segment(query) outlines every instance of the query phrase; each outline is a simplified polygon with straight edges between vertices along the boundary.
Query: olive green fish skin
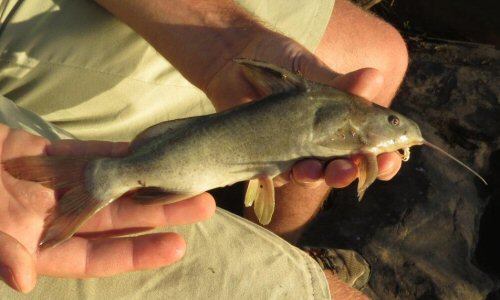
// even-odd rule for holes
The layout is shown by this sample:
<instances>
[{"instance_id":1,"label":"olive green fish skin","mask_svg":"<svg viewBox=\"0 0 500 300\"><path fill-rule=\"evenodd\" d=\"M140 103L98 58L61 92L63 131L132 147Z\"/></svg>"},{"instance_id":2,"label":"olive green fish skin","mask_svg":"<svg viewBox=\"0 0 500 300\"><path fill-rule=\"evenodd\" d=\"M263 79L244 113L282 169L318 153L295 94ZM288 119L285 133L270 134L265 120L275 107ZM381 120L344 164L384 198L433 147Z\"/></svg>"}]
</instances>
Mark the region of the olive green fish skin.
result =
<instances>
[{"instance_id":1,"label":"olive green fish skin","mask_svg":"<svg viewBox=\"0 0 500 300\"><path fill-rule=\"evenodd\" d=\"M275 83L274 87L281 91L261 100L219 113L158 124L142 132L131 145L129 155L121 158L103 158L91 161L86 165L83 183L86 200L81 200L71 192L58 202L58 209L41 242L44 246L52 246L70 238L85 221L102 208L128 191L135 191L133 198L143 204L173 203L208 190L242 181L250 180L245 197L245 206L253 206L255 214L262 225L269 224L275 209L273 177L292 168L294 163L305 158L313 157L326 160L360 154L358 169L358 199L361 200L367 188L376 180L378 173L377 154L403 149L402 160L409 159L409 147L424 143L442 152L446 152L424 140L416 123L400 114L366 100L318 83L292 78L292 85ZM447 153L450 157L482 179L477 173ZM279 68L283 75L292 76Z\"/></svg>"},{"instance_id":2,"label":"olive green fish skin","mask_svg":"<svg viewBox=\"0 0 500 300\"><path fill-rule=\"evenodd\" d=\"M242 58L233 60L242 65L242 73L258 92L272 96L219 113L160 123L149 128L137 136L130 146L128 155L117 158L64 157L50 156L20 157L2 162L5 170L18 179L39 182L52 189L65 192L59 198L54 211L47 218L40 245L44 247L52 247L72 237L88 219L107 205L126 193L131 193L133 198L143 204L164 204L182 200L205 191L250 179L244 200L245 206L252 206L260 224L270 224L275 207L275 191L272 177L289 170L299 160L312 157L324 160L358 155L358 199L361 200L367 188L376 180L378 173L377 154L403 149L402 160L409 160L409 148L414 145L425 144L453 159L485 182L483 178L469 167L438 147L424 140L416 123L400 114L366 100L325 85L305 80L300 75L271 64Z\"/></svg>"},{"instance_id":3,"label":"olive green fish skin","mask_svg":"<svg viewBox=\"0 0 500 300\"><path fill-rule=\"evenodd\" d=\"M191 118L178 122L174 129L168 122L156 126L155 136L134 143L130 154L121 158L105 158L94 161L87 168L87 187L97 199L115 198L128 190L148 186L160 187L166 191L175 194L193 195L211 189L262 176L273 177L291 168L298 160L309 157L328 159L362 153L380 154L422 143L423 139L417 124L402 115L361 98L339 91L331 87L308 81L306 90L282 93L223 112L210 115ZM391 116L396 116L400 123L391 124Z\"/></svg>"}]
</instances>

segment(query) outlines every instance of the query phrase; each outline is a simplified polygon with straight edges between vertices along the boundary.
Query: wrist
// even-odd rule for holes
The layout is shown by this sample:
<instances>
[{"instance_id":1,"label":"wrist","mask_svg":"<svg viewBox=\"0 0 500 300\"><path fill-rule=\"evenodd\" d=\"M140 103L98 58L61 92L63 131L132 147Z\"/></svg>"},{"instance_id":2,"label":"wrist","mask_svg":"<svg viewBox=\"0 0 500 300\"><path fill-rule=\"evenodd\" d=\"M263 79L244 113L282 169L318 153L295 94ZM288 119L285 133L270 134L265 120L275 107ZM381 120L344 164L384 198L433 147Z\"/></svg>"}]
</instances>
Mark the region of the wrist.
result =
<instances>
[{"instance_id":1,"label":"wrist","mask_svg":"<svg viewBox=\"0 0 500 300\"><path fill-rule=\"evenodd\" d=\"M204 1L202 7L192 7L198 14L196 23L185 31L189 33L184 41L184 51L165 51L165 56L184 77L203 91L207 92L211 81L216 77L218 73L226 71L226 67L234 65L233 59L242 56L254 41L273 33L242 8L231 1L216 1L212 3Z\"/></svg>"},{"instance_id":2,"label":"wrist","mask_svg":"<svg viewBox=\"0 0 500 300\"><path fill-rule=\"evenodd\" d=\"M205 91L208 84L218 71L236 56L257 36L268 30L242 8L230 0L195 1L175 0L98 0L96 1L140 34L185 77L196 86Z\"/></svg>"}]
</instances>

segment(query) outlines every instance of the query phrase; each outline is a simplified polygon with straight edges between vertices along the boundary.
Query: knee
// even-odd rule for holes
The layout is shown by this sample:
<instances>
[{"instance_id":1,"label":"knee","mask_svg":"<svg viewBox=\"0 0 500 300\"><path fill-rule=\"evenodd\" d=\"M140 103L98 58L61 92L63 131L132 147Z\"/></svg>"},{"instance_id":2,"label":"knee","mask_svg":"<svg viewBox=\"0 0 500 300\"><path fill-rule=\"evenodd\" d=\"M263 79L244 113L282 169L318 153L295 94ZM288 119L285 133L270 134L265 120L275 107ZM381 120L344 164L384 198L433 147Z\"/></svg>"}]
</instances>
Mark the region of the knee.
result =
<instances>
[{"instance_id":1,"label":"knee","mask_svg":"<svg viewBox=\"0 0 500 300\"><path fill-rule=\"evenodd\" d=\"M374 100L379 104L386 106L390 105L400 86L405 76L408 67L409 57L406 43L398 30L391 25L382 20L372 16L373 20L371 30L372 35L365 40L366 44L363 53L364 57L359 60L362 60L359 67L364 66L372 67L380 71L383 76L384 80L382 89Z\"/></svg>"},{"instance_id":2,"label":"knee","mask_svg":"<svg viewBox=\"0 0 500 300\"><path fill-rule=\"evenodd\" d=\"M337 0L331 18L324 35L315 53L331 68L340 73L348 73L363 68L370 67L379 70L384 78L384 86L377 100L380 104L388 105L395 94L405 75L408 65L408 53L405 41L399 32L392 26L381 19L365 11L346 0Z\"/></svg>"},{"instance_id":3,"label":"knee","mask_svg":"<svg viewBox=\"0 0 500 300\"><path fill-rule=\"evenodd\" d=\"M401 81L406 71L408 64L408 53L405 42L400 33L391 25L351 3L347 0L337 0L331 18L321 42L316 50L316 54L337 72L345 73L366 67L372 67L381 71L386 79L392 81Z\"/></svg>"},{"instance_id":4,"label":"knee","mask_svg":"<svg viewBox=\"0 0 500 300\"><path fill-rule=\"evenodd\" d=\"M397 87L401 83L408 67L409 57L406 43L400 33L392 26L382 21L382 28L381 32L382 36L382 48L379 49L378 57L381 71L383 72L386 79L392 81Z\"/></svg>"}]
</instances>

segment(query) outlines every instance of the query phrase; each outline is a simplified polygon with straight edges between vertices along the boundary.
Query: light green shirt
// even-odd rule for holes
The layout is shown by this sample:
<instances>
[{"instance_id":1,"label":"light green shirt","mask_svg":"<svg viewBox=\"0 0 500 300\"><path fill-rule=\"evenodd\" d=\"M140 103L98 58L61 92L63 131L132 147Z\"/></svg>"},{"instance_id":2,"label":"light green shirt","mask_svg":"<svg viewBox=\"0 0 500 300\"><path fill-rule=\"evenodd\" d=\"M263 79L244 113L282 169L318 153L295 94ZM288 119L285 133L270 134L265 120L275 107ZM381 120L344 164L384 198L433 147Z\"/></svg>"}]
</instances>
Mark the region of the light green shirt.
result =
<instances>
[{"instance_id":1,"label":"light green shirt","mask_svg":"<svg viewBox=\"0 0 500 300\"><path fill-rule=\"evenodd\" d=\"M195 115L211 113L214 109L204 94L189 83L140 37L90 0L53 0L25 1L11 17L9 24L4 24L16 1L7 2L5 13L0 13L3 31L0 35L0 96L0 122L52 139L77 137L84 139L129 140L145 128L162 121ZM16 293L0 282L0 295L6 299L264 299L329 299L330 295L324 274L316 262L306 254L270 232L244 219L219 209L214 216L206 221L192 225L163 229L180 233L186 239L188 247L185 258L172 266L150 271L129 273L102 279L61 279L42 277L34 291L27 295ZM329 20L334 1L249 0L240 2L269 26L292 37L312 50L317 46Z\"/></svg>"},{"instance_id":2,"label":"light green shirt","mask_svg":"<svg viewBox=\"0 0 500 300\"><path fill-rule=\"evenodd\" d=\"M0 37L0 94L12 100L18 105L39 115L45 120L62 128L81 139L130 140L140 131L161 121L215 112L206 95L182 77L169 63L131 29L113 17L91 0L39 0L34 4L30 1L25 1L13 16ZM239 1L271 28L288 35L312 50L317 46L325 29L331 14L333 1L322 0L314 1L285 0L263 1ZM15 1L9 1L8 12L13 6Z\"/></svg>"}]
</instances>

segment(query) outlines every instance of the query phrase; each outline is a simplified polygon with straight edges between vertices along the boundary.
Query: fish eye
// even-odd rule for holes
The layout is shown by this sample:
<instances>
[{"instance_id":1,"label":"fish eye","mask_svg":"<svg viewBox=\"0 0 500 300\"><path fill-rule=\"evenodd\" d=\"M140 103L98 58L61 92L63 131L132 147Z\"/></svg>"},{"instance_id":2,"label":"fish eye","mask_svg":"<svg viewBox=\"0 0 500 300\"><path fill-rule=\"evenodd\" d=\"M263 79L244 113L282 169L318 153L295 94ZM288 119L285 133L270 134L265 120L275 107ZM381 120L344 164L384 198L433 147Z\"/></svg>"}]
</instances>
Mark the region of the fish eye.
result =
<instances>
[{"instance_id":1,"label":"fish eye","mask_svg":"<svg viewBox=\"0 0 500 300\"><path fill-rule=\"evenodd\" d=\"M400 120L397 116L393 115L390 115L388 118L389 123L394 126L396 126L396 127L400 125Z\"/></svg>"}]
</instances>

